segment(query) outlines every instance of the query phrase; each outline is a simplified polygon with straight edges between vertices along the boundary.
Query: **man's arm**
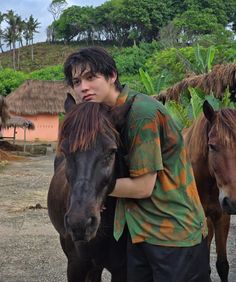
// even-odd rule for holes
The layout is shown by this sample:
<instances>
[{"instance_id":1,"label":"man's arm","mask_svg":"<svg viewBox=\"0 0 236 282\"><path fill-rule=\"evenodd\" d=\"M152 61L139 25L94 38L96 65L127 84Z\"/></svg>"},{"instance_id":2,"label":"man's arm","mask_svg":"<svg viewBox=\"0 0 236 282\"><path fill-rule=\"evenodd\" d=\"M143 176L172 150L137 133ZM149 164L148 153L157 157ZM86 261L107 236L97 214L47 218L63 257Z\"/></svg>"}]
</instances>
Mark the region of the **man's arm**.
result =
<instances>
[{"instance_id":1,"label":"man's arm","mask_svg":"<svg viewBox=\"0 0 236 282\"><path fill-rule=\"evenodd\" d=\"M151 172L153 173L148 173L138 177L132 178L121 178L117 179L115 187L110 196L113 196L123 198L133 198L138 199L147 198L151 196L156 181L157 173L155 172Z\"/></svg>"}]
</instances>

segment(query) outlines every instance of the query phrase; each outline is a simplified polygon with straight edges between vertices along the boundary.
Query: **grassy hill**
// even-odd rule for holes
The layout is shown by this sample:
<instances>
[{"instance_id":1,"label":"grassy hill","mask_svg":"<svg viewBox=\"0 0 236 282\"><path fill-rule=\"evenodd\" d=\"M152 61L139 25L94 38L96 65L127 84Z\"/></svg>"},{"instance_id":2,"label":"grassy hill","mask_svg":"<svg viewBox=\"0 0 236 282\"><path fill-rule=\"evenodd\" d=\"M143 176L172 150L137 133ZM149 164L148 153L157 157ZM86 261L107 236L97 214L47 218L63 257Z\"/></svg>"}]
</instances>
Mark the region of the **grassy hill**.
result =
<instances>
[{"instance_id":1,"label":"grassy hill","mask_svg":"<svg viewBox=\"0 0 236 282\"><path fill-rule=\"evenodd\" d=\"M34 60L32 62L31 56L31 52L32 46L25 46L21 48L16 49L16 69L27 73L36 70L49 66L57 65L59 64L63 64L68 55L73 52L84 46L75 43L68 45L63 44L56 43L58 44L42 43L35 43L33 47ZM0 53L0 68L13 68L12 57L12 51L7 51L3 53ZM19 65L18 62L18 57L19 59Z\"/></svg>"}]
</instances>

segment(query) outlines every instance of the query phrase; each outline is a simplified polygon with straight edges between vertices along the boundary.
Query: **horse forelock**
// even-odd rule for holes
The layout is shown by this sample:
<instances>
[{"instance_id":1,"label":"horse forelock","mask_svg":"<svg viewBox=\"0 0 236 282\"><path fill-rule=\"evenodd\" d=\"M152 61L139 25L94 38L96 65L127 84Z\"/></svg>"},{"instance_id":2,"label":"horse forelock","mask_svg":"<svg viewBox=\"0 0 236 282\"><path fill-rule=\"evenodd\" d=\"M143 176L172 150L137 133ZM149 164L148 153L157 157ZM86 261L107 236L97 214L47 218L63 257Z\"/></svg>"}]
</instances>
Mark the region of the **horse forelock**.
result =
<instances>
[{"instance_id":1,"label":"horse forelock","mask_svg":"<svg viewBox=\"0 0 236 282\"><path fill-rule=\"evenodd\" d=\"M64 140L67 140L69 147L69 153L74 152L78 150L85 151L93 147L96 141L98 134L101 134L113 140L117 143L118 141L118 133L115 128L109 116L109 112L111 108L101 103L85 102L77 105L67 114L63 123L62 124L59 137L59 151L61 147Z\"/></svg>"},{"instance_id":2,"label":"horse forelock","mask_svg":"<svg viewBox=\"0 0 236 282\"><path fill-rule=\"evenodd\" d=\"M200 156L204 158L207 156L208 142L208 133L207 120L202 113L201 115L198 119L194 121L190 128L186 130L184 136L185 142L185 146L192 162L195 160Z\"/></svg>"},{"instance_id":3,"label":"horse forelock","mask_svg":"<svg viewBox=\"0 0 236 282\"><path fill-rule=\"evenodd\" d=\"M198 118L184 134L185 138L185 145L189 155L192 161L196 160L199 156L206 157L208 150L208 135L210 128L215 128L216 132L215 134L219 143L227 146L232 147L236 146L236 110L231 109L227 108L228 109L222 109L216 112L216 117L213 122L212 126L209 126L207 119L205 118L203 114Z\"/></svg>"},{"instance_id":4,"label":"horse forelock","mask_svg":"<svg viewBox=\"0 0 236 282\"><path fill-rule=\"evenodd\" d=\"M215 126L217 131L217 135L220 143L227 146L234 147L236 144L236 110L225 108L217 112L216 120L215 122Z\"/></svg>"}]
</instances>

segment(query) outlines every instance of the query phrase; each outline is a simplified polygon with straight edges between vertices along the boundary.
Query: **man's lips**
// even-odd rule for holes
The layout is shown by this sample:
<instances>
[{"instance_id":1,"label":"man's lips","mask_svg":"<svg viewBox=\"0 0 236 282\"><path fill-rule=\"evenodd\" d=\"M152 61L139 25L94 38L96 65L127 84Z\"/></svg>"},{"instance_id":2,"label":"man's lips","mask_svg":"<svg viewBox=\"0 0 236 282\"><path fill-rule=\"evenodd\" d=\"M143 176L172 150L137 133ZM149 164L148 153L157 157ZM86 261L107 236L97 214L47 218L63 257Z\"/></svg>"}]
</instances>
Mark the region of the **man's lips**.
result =
<instances>
[{"instance_id":1,"label":"man's lips","mask_svg":"<svg viewBox=\"0 0 236 282\"><path fill-rule=\"evenodd\" d=\"M87 94L89 95L85 95L83 98L83 101L88 101L92 100L92 98L96 95L94 94Z\"/></svg>"}]
</instances>

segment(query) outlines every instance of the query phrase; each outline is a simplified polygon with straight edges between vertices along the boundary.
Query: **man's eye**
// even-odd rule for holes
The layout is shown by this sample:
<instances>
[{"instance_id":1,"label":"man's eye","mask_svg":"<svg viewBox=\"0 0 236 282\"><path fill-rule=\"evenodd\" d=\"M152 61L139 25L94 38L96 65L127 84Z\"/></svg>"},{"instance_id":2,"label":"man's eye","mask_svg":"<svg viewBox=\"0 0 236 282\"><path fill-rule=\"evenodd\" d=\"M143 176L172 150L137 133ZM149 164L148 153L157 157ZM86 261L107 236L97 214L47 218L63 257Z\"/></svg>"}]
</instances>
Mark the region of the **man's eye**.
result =
<instances>
[{"instance_id":1,"label":"man's eye","mask_svg":"<svg viewBox=\"0 0 236 282\"><path fill-rule=\"evenodd\" d=\"M90 75L86 78L89 80L91 80L95 77L91 75Z\"/></svg>"},{"instance_id":2,"label":"man's eye","mask_svg":"<svg viewBox=\"0 0 236 282\"><path fill-rule=\"evenodd\" d=\"M73 85L74 85L78 86L80 83L80 81L79 80L75 80L74 82L73 80Z\"/></svg>"}]
</instances>

